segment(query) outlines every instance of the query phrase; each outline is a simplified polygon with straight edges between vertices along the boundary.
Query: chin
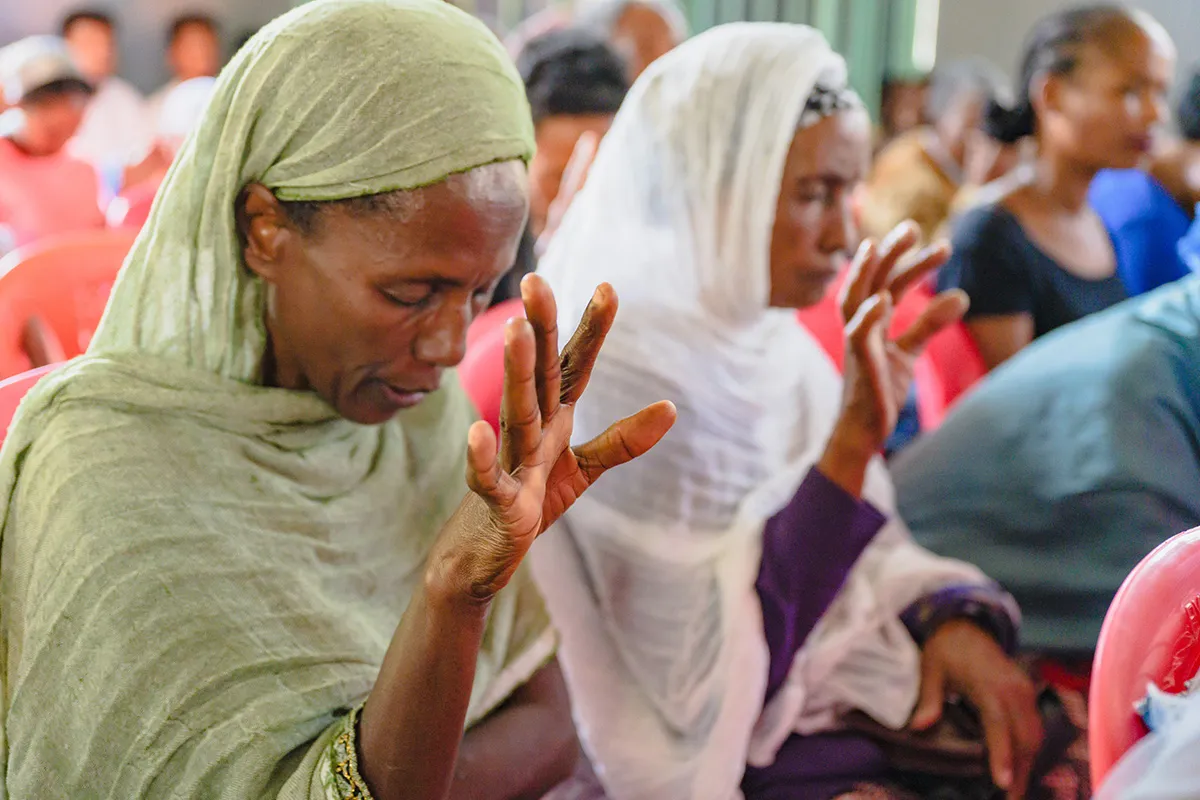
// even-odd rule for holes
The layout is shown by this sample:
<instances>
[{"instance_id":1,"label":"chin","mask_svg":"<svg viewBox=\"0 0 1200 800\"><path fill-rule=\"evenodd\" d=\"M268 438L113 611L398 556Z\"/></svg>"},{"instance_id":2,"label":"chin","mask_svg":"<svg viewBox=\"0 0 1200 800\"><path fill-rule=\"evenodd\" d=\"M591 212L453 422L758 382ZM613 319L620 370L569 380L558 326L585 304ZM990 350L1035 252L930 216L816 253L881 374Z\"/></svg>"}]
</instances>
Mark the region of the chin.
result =
<instances>
[{"instance_id":1,"label":"chin","mask_svg":"<svg viewBox=\"0 0 1200 800\"><path fill-rule=\"evenodd\" d=\"M383 404L368 401L353 395L342 397L335 400L322 395L323 399L332 406L339 416L349 421L357 424L371 426L384 424L394 418L400 409Z\"/></svg>"},{"instance_id":2,"label":"chin","mask_svg":"<svg viewBox=\"0 0 1200 800\"><path fill-rule=\"evenodd\" d=\"M397 414L399 410L383 410L357 408L345 410L338 409L339 415L348 420L357 424L367 426L375 426L384 424L391 421Z\"/></svg>"}]
</instances>

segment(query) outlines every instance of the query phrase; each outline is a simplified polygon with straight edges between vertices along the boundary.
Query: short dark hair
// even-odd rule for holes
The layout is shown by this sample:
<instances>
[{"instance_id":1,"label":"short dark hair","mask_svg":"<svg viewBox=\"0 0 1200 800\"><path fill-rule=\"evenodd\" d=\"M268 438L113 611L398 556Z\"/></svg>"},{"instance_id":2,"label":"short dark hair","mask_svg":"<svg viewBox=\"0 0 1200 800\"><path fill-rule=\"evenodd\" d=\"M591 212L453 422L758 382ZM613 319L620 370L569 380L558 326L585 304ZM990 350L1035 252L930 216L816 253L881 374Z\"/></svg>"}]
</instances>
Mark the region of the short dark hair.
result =
<instances>
[{"instance_id":1,"label":"short dark hair","mask_svg":"<svg viewBox=\"0 0 1200 800\"><path fill-rule=\"evenodd\" d=\"M620 59L602 39L588 31L570 28L550 31L530 39L517 57L517 65L524 82L535 125L551 115L615 114L629 89L624 66Z\"/></svg>"},{"instance_id":2,"label":"short dark hair","mask_svg":"<svg viewBox=\"0 0 1200 800\"><path fill-rule=\"evenodd\" d=\"M1041 19L1032 30L1024 46L1015 96L1015 104L1010 106L997 100L992 101L985 112L984 129L991 137L1003 143L1014 143L1037 132L1037 118L1030 93L1033 82L1041 75L1071 75L1079 66L1082 49L1085 45L1106 42L1122 25L1141 24L1142 16L1126 6L1106 3L1075 8L1055 13Z\"/></svg>"},{"instance_id":3,"label":"short dark hair","mask_svg":"<svg viewBox=\"0 0 1200 800\"><path fill-rule=\"evenodd\" d=\"M1003 73L992 64L980 58L969 58L935 67L930 78L925 110L926 119L935 122L947 113L963 98L976 98L988 105L1003 93L1005 80Z\"/></svg>"},{"instance_id":4,"label":"short dark hair","mask_svg":"<svg viewBox=\"0 0 1200 800\"><path fill-rule=\"evenodd\" d=\"M191 12L176 17L172 22L169 29L168 41L173 42L179 36L183 29L191 25L199 25L208 29L214 36L218 36L220 32L219 25L213 17L204 13Z\"/></svg>"},{"instance_id":5,"label":"short dark hair","mask_svg":"<svg viewBox=\"0 0 1200 800\"><path fill-rule=\"evenodd\" d=\"M79 9L72 12L65 17L61 26L61 33L64 37L68 35L70 29L78 22L87 21L98 23L106 26L111 30L115 30L116 26L114 19L109 13L98 9Z\"/></svg>"},{"instance_id":6,"label":"short dark hair","mask_svg":"<svg viewBox=\"0 0 1200 800\"><path fill-rule=\"evenodd\" d=\"M84 81L76 78L66 78L51 82L30 91L21 98L20 105L34 105L61 96L72 94L80 94L91 96L94 92L93 87Z\"/></svg>"},{"instance_id":7,"label":"short dark hair","mask_svg":"<svg viewBox=\"0 0 1200 800\"><path fill-rule=\"evenodd\" d=\"M1179 100L1176 115L1181 134L1190 141L1200 141L1200 65L1193 69L1189 82Z\"/></svg>"}]
</instances>

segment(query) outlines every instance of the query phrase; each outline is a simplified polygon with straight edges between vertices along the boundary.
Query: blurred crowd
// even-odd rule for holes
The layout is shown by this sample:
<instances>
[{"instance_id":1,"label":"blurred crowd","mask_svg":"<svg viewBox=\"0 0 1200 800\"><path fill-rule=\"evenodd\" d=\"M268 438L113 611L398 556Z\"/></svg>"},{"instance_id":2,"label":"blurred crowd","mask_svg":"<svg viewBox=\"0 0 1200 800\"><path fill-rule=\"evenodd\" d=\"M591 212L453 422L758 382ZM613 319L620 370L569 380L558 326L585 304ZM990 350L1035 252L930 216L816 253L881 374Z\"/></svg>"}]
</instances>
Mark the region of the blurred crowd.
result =
<instances>
[{"instance_id":1,"label":"blurred crowd","mask_svg":"<svg viewBox=\"0 0 1200 800\"><path fill-rule=\"evenodd\" d=\"M180 15L165 33L164 58L173 78L147 98L119 75L116 20L104 12L80 9L64 18L59 34L28 37L0 50L4 110L0 116L0 252L60 233L135 222L127 215L148 203L176 153L203 110L223 60L217 21L203 14Z\"/></svg>"}]
</instances>

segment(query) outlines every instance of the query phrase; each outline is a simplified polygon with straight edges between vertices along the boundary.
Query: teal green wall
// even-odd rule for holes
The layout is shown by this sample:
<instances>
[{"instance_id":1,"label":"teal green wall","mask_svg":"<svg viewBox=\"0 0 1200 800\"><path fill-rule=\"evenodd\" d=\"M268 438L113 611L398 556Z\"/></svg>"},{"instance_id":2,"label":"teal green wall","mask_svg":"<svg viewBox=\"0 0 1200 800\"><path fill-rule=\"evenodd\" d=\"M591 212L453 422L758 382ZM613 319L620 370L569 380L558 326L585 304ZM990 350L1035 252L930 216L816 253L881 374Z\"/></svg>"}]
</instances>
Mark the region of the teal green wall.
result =
<instances>
[{"instance_id":1,"label":"teal green wall","mask_svg":"<svg viewBox=\"0 0 1200 800\"><path fill-rule=\"evenodd\" d=\"M922 0L682 0L693 31L701 31L716 24L741 20L771 21L775 20L812 25L822 31L836 49L846 57L852 82L872 111L878 111L882 81L885 76L916 77L917 71L912 62L912 55L917 5ZM553 0L452 0L459 6L472 13L478 13L502 30L510 29L532 11L550 4ZM295 6L305 0L293 0Z\"/></svg>"},{"instance_id":2,"label":"teal green wall","mask_svg":"<svg viewBox=\"0 0 1200 800\"><path fill-rule=\"evenodd\" d=\"M684 0L693 31L701 31L715 24L745 19L756 20L775 20L808 24L820 29L835 48L846 57L852 82L872 112L878 111L881 85L885 76L917 77L918 72L911 61L918 0Z\"/></svg>"}]
</instances>

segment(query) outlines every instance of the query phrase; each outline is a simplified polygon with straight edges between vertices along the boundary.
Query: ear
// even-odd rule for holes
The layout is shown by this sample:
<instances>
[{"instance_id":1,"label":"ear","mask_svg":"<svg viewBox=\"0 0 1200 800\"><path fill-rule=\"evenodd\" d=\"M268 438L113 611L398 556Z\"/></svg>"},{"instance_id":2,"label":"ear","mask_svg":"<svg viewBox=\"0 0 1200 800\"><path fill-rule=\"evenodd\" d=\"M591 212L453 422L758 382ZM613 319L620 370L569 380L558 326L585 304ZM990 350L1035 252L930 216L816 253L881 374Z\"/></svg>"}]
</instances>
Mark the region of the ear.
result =
<instances>
[{"instance_id":1,"label":"ear","mask_svg":"<svg viewBox=\"0 0 1200 800\"><path fill-rule=\"evenodd\" d=\"M281 204L271 191L261 184L253 183L246 186L239 196L236 209L236 220L244 245L244 260L248 268L269 283L273 283L278 275L284 242L292 233L286 214Z\"/></svg>"},{"instance_id":2,"label":"ear","mask_svg":"<svg viewBox=\"0 0 1200 800\"><path fill-rule=\"evenodd\" d=\"M1036 112L1040 116L1048 112L1058 112L1062 110L1063 88L1064 76L1049 74L1043 74L1032 81L1029 89L1031 102Z\"/></svg>"}]
</instances>

